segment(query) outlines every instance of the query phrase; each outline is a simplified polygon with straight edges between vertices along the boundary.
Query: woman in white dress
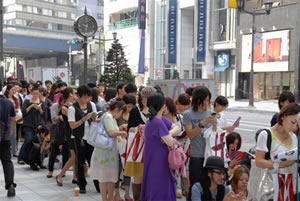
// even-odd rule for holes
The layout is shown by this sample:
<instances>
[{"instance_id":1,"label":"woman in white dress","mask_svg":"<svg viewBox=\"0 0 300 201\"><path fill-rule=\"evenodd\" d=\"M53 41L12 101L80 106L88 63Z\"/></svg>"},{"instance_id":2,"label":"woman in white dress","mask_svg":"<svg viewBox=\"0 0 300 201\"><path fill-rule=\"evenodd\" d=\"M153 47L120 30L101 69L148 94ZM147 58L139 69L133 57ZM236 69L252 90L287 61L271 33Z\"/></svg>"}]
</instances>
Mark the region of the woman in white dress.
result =
<instances>
[{"instance_id":1,"label":"woman in white dress","mask_svg":"<svg viewBox=\"0 0 300 201\"><path fill-rule=\"evenodd\" d=\"M118 179L118 172L119 164L118 159L117 136L122 136L126 137L127 135L126 129L122 130L122 126L120 131L116 121L122 114L122 109L125 104L121 101L117 101L110 104L109 111L101 118L104 118L103 122L105 129L109 136L113 138L113 146L111 150L101 149L95 148L92 156L91 163L91 168L90 172L91 176L94 180L99 180L100 184L99 184L102 197L103 201L109 201L113 200L113 196L114 186Z\"/></svg>"}]
</instances>

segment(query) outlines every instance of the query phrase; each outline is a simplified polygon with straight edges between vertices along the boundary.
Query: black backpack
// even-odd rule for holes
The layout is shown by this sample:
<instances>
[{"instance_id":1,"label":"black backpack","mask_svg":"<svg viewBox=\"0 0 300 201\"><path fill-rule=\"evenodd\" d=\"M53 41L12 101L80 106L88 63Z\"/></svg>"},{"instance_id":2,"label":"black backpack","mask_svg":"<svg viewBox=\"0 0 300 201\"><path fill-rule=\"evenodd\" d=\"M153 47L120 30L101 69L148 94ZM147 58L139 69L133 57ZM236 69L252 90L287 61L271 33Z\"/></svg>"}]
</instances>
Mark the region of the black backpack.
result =
<instances>
[{"instance_id":1,"label":"black backpack","mask_svg":"<svg viewBox=\"0 0 300 201\"><path fill-rule=\"evenodd\" d=\"M265 155L265 160L270 160L271 158L270 153L271 149L272 139L271 131L268 129L260 129L256 132L255 137L256 144L257 142L259 134L263 131L266 131L268 135L267 138L267 145L268 151ZM252 148L248 151L250 152L248 153L255 154L255 152L256 146Z\"/></svg>"}]
</instances>

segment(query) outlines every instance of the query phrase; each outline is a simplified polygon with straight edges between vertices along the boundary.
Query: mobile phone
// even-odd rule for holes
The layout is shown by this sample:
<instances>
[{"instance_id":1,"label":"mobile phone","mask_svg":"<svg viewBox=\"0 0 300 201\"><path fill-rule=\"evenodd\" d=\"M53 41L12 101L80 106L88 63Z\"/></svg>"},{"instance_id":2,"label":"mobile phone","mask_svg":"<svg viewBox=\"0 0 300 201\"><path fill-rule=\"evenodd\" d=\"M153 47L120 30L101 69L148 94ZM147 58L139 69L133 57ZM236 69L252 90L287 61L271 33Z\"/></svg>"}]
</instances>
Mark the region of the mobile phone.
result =
<instances>
[{"instance_id":1,"label":"mobile phone","mask_svg":"<svg viewBox=\"0 0 300 201\"><path fill-rule=\"evenodd\" d=\"M213 116L216 115L215 111L214 113L210 114Z\"/></svg>"},{"instance_id":2,"label":"mobile phone","mask_svg":"<svg viewBox=\"0 0 300 201\"><path fill-rule=\"evenodd\" d=\"M241 120L241 116L239 116L235 122L233 124L234 127L236 127L240 121Z\"/></svg>"},{"instance_id":3,"label":"mobile phone","mask_svg":"<svg viewBox=\"0 0 300 201\"><path fill-rule=\"evenodd\" d=\"M99 118L105 113L103 111L99 111L98 113L97 111L97 117Z\"/></svg>"}]
</instances>

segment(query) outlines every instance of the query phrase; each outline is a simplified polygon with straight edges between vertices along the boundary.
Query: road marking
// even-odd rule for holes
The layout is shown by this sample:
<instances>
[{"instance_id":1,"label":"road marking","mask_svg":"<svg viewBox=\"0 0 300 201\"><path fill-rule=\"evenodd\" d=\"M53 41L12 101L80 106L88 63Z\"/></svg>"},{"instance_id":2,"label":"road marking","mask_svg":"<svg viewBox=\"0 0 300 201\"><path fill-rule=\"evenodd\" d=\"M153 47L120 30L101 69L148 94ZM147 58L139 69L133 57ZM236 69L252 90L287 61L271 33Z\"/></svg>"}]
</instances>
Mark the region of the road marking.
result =
<instances>
[{"instance_id":1,"label":"road marking","mask_svg":"<svg viewBox=\"0 0 300 201\"><path fill-rule=\"evenodd\" d=\"M234 129L236 130L247 131L251 131L251 132L255 130L246 129L242 128L237 127L239 128Z\"/></svg>"},{"instance_id":2,"label":"road marking","mask_svg":"<svg viewBox=\"0 0 300 201\"><path fill-rule=\"evenodd\" d=\"M246 123L247 124L261 125L264 126L270 126L270 124L266 123L262 123L250 121L241 121L240 124ZM233 123L236 121L234 120L230 120L232 119L228 120L228 122Z\"/></svg>"}]
</instances>

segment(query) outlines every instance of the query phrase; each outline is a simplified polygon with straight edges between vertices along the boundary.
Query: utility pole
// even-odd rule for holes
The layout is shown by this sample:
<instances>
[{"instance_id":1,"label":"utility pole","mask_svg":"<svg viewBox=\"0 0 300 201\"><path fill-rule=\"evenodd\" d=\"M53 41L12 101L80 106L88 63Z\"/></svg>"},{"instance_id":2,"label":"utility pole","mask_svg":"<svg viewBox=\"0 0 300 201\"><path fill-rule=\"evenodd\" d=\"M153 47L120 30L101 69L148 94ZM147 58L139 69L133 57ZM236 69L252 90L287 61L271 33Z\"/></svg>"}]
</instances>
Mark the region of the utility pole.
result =
<instances>
[{"instance_id":1,"label":"utility pole","mask_svg":"<svg viewBox=\"0 0 300 201\"><path fill-rule=\"evenodd\" d=\"M87 82L88 77L87 74L87 58L88 60L87 55L87 37L84 37L83 48L84 46L84 83L85 85L89 84Z\"/></svg>"}]
</instances>

